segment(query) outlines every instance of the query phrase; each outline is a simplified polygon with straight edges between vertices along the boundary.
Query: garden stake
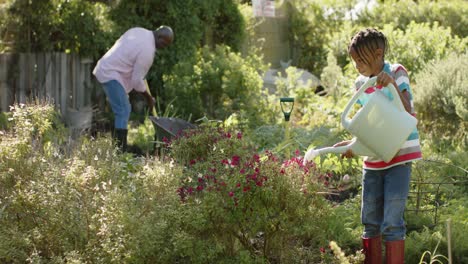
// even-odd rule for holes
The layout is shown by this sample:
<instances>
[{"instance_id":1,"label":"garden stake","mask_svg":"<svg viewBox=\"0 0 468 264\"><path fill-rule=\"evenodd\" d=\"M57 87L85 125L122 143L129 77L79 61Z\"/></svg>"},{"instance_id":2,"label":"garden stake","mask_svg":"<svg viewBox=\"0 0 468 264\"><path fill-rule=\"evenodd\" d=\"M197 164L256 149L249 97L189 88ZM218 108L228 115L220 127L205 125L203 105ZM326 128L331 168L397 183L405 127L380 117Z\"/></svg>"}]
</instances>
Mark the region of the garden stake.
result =
<instances>
[{"instance_id":1,"label":"garden stake","mask_svg":"<svg viewBox=\"0 0 468 264\"><path fill-rule=\"evenodd\" d=\"M448 264L452 264L452 260L451 245L451 219L449 218L446 223L447 225L447 241L448 259Z\"/></svg>"},{"instance_id":2,"label":"garden stake","mask_svg":"<svg viewBox=\"0 0 468 264\"><path fill-rule=\"evenodd\" d=\"M285 140L286 144L285 151L286 149L286 158L289 159L290 157L290 153L289 148L287 145L289 145L288 141L290 137L289 132L289 125L288 125L290 118L290 116L294 106L294 98L290 97L283 97L281 98L280 99L280 103L281 109L284 115L285 121ZM284 106L288 105L290 106L288 110L284 110L283 104Z\"/></svg>"}]
</instances>

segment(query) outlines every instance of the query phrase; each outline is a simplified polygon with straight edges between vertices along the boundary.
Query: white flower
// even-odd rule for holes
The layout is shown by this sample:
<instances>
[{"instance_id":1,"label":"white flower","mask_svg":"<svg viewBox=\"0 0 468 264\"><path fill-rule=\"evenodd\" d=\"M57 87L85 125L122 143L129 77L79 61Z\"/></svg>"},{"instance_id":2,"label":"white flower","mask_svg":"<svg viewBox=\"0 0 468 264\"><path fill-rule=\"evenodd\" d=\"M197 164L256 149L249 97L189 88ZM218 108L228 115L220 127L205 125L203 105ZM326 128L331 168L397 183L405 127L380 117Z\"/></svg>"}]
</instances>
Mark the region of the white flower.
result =
<instances>
[{"instance_id":1,"label":"white flower","mask_svg":"<svg viewBox=\"0 0 468 264\"><path fill-rule=\"evenodd\" d=\"M346 173L343 177L343 180L344 182L348 182L350 180L350 176L347 174Z\"/></svg>"}]
</instances>

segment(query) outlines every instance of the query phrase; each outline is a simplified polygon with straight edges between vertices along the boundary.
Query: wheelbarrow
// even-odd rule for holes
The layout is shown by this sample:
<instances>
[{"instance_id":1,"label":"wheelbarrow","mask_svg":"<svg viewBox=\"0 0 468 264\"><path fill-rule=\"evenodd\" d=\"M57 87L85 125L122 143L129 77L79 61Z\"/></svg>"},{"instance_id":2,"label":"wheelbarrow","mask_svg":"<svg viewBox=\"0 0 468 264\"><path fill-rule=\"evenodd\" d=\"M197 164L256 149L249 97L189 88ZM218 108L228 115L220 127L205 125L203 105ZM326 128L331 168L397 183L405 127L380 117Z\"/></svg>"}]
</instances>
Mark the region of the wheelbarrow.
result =
<instances>
[{"instance_id":1,"label":"wheelbarrow","mask_svg":"<svg viewBox=\"0 0 468 264\"><path fill-rule=\"evenodd\" d=\"M155 129L155 153L161 155L162 153L162 146L161 142L165 141L164 139L170 140L175 137L182 135L182 132L187 129L193 129L197 128L197 126L189 122L179 118L171 117L158 117L157 113L155 108L153 106L152 112L152 116L149 116L149 118L152 122ZM151 95L149 87L146 81L145 82L147 91Z\"/></svg>"},{"instance_id":2,"label":"wheelbarrow","mask_svg":"<svg viewBox=\"0 0 468 264\"><path fill-rule=\"evenodd\" d=\"M164 117L150 116L149 118L153 123L155 127L156 131L156 138L161 140L165 137L168 139L172 139L173 137L180 136L183 130L188 129L192 129L197 128L197 126L184 120L179 118L169 117Z\"/></svg>"}]
</instances>

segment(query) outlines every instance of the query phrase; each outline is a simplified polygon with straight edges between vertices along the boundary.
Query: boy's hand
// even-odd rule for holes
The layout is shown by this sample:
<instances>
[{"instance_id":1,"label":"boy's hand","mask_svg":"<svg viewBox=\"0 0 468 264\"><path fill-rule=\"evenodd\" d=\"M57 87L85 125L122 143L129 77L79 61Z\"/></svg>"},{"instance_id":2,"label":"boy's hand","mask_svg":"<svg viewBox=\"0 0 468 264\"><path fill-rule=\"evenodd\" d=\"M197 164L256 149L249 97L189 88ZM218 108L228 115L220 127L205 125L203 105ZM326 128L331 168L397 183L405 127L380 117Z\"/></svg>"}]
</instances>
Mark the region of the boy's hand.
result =
<instances>
[{"instance_id":1,"label":"boy's hand","mask_svg":"<svg viewBox=\"0 0 468 264\"><path fill-rule=\"evenodd\" d=\"M348 149L346 152L341 155L342 158L347 157L345 158L350 158L354 157L354 154L351 149ZM352 141L349 140L345 141L339 142L333 145L333 147L345 146L350 144L351 142Z\"/></svg>"},{"instance_id":2,"label":"boy's hand","mask_svg":"<svg viewBox=\"0 0 468 264\"><path fill-rule=\"evenodd\" d=\"M396 84L394 79L389 75L385 72L382 71L382 72L377 75L376 85L379 86L385 87L389 85L390 83L394 85L396 89L398 87Z\"/></svg>"}]
</instances>

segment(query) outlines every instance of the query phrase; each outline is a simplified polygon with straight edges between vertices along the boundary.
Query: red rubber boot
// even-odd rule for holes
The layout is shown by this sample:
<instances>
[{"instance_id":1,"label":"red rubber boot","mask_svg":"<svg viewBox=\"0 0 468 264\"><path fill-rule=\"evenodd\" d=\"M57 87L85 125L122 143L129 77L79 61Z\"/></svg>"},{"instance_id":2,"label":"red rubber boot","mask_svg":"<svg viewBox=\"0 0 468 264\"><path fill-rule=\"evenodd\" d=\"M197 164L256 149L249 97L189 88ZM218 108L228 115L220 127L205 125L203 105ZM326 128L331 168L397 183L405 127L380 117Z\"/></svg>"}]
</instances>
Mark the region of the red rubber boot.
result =
<instances>
[{"instance_id":1,"label":"red rubber boot","mask_svg":"<svg viewBox=\"0 0 468 264\"><path fill-rule=\"evenodd\" d=\"M381 236L376 236L378 237L368 238L362 238L364 255L365 255L365 259L364 264L381 264L382 262L382 247Z\"/></svg>"},{"instance_id":2,"label":"red rubber boot","mask_svg":"<svg viewBox=\"0 0 468 264\"><path fill-rule=\"evenodd\" d=\"M404 264L404 240L399 240L395 241L387 241L386 244L386 264Z\"/></svg>"}]
</instances>

